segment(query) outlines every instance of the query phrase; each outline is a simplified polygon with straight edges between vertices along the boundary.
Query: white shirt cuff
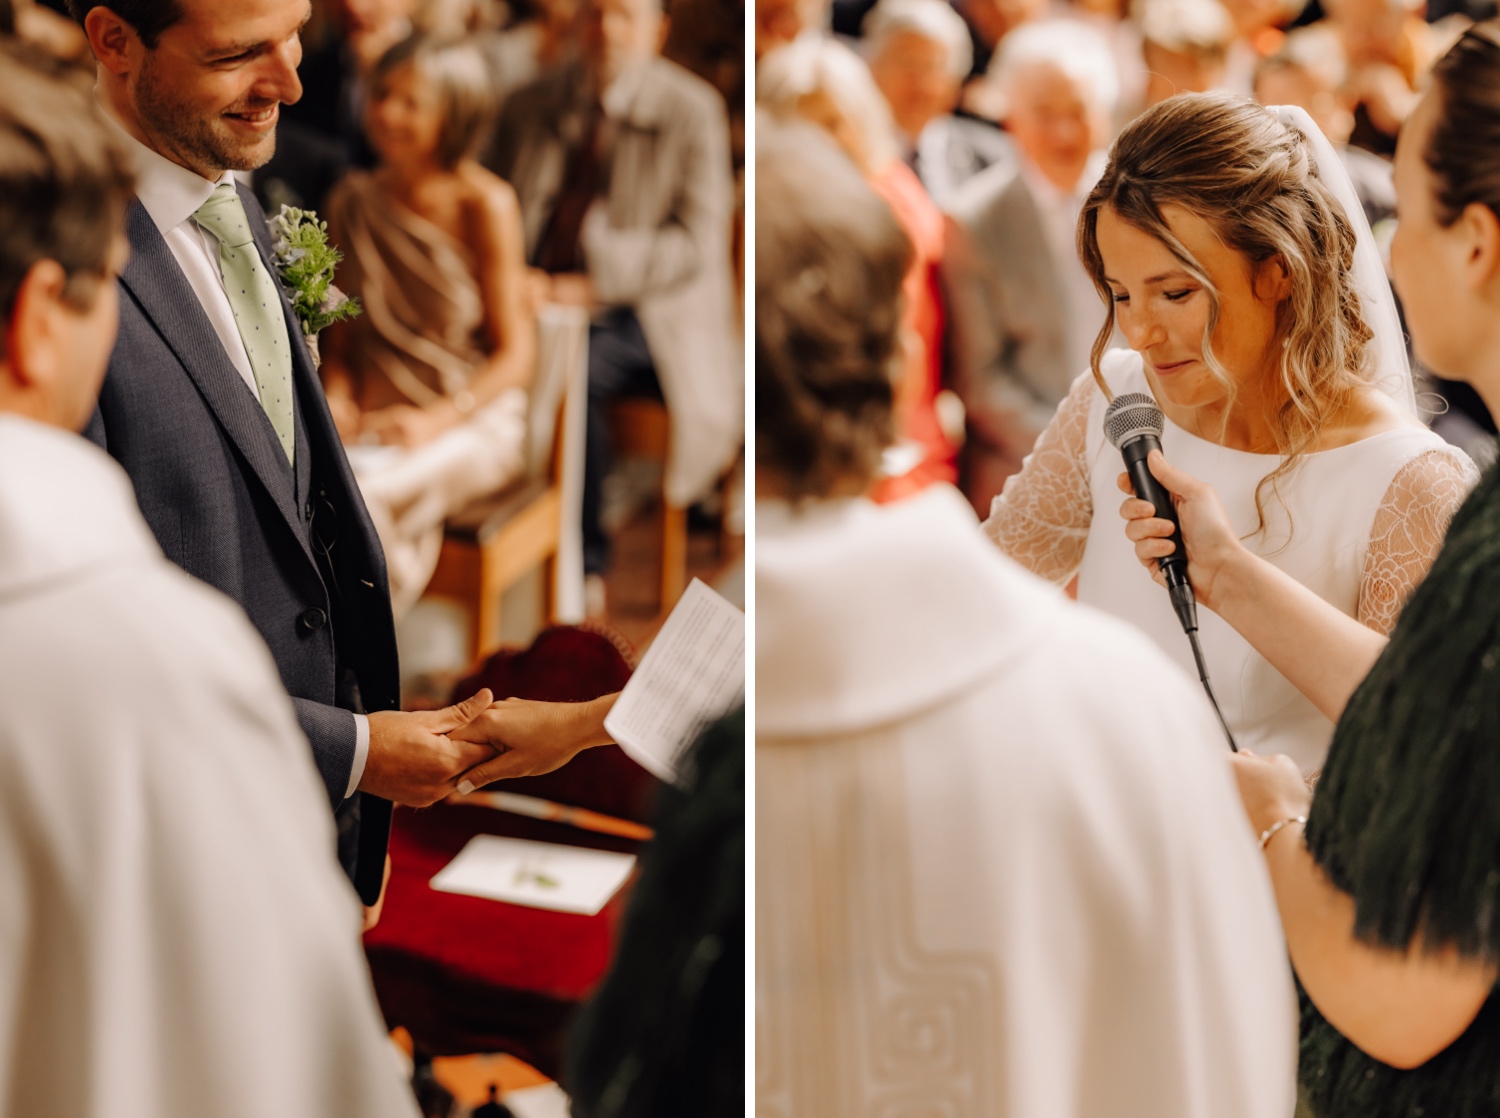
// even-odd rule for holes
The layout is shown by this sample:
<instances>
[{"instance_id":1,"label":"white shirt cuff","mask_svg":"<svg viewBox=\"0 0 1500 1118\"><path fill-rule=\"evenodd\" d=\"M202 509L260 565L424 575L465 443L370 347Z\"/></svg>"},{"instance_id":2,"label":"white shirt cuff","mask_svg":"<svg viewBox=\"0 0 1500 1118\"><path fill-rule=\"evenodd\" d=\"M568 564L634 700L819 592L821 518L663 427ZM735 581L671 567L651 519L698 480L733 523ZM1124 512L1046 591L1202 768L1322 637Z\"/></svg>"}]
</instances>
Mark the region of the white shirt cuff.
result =
<instances>
[{"instance_id":1,"label":"white shirt cuff","mask_svg":"<svg viewBox=\"0 0 1500 1118\"><path fill-rule=\"evenodd\" d=\"M370 731L368 719L365 715L353 714L356 726L356 738L354 756L348 785L345 795L346 799L354 794L357 789L367 763L370 738Z\"/></svg>"}]
</instances>

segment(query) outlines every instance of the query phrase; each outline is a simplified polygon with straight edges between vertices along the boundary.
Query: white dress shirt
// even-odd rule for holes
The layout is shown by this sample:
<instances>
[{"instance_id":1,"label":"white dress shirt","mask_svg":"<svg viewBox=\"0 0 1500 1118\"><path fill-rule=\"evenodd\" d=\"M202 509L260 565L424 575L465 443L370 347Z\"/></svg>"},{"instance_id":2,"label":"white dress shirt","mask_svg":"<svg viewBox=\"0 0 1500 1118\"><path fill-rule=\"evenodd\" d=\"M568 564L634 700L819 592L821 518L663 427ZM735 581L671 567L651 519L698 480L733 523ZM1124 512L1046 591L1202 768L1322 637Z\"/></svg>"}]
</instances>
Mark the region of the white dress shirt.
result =
<instances>
[{"instance_id":1,"label":"white dress shirt","mask_svg":"<svg viewBox=\"0 0 1500 1118\"><path fill-rule=\"evenodd\" d=\"M225 171L217 180L208 180L140 143L118 121L101 98L104 115L128 151L136 177L136 196L164 239L245 385L259 404L259 389L221 277L218 241L192 219L220 183L235 183L233 172ZM345 797L353 794L366 767L369 745L369 726L367 717L354 713L356 732L355 755Z\"/></svg>"}]
</instances>

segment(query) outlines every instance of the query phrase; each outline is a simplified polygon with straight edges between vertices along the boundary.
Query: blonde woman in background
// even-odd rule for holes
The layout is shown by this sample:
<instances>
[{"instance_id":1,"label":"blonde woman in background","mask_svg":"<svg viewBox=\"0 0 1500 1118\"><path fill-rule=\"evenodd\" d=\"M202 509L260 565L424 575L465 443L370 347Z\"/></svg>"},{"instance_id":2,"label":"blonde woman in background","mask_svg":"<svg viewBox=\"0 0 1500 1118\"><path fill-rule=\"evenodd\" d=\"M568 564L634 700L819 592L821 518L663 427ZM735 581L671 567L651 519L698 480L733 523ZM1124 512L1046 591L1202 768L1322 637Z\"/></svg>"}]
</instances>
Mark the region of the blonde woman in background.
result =
<instances>
[{"instance_id":1,"label":"blonde woman in background","mask_svg":"<svg viewBox=\"0 0 1500 1118\"><path fill-rule=\"evenodd\" d=\"M374 70L367 128L382 161L376 172L354 172L337 187L329 205L330 234L347 254L339 279L364 302L364 315L326 331L322 375L333 415L345 442L379 446L380 452L351 454L361 489L386 551L395 610L399 616L419 598L436 565L444 518L516 477L523 466L528 386L534 369L534 326L525 295L525 269L519 207L513 190L472 158L493 117L493 96L482 58L474 47L450 40L414 37L389 50Z\"/></svg>"}]
</instances>

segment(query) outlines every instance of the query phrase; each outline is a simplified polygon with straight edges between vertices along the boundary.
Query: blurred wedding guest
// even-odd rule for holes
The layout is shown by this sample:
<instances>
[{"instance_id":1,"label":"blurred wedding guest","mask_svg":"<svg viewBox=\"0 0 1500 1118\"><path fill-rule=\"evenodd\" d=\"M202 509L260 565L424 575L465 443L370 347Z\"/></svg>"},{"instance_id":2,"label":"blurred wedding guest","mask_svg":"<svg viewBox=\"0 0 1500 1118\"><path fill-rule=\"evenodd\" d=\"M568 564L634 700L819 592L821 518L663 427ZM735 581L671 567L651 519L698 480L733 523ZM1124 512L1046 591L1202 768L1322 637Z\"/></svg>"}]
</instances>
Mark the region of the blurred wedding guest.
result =
<instances>
[{"instance_id":1,"label":"blurred wedding guest","mask_svg":"<svg viewBox=\"0 0 1500 1118\"><path fill-rule=\"evenodd\" d=\"M1091 27L1109 46L1115 61L1119 90L1112 130L1115 134L1140 110L1147 75L1142 56L1139 22L1132 13L1130 0L1060 0L1053 10L1056 17L1074 19Z\"/></svg>"},{"instance_id":2,"label":"blurred wedding guest","mask_svg":"<svg viewBox=\"0 0 1500 1118\"><path fill-rule=\"evenodd\" d=\"M1259 60L1275 52L1283 43L1286 27L1299 17L1312 0L1223 0L1224 7L1229 15L1234 28L1234 37L1227 53L1224 77L1218 88L1243 96L1251 96L1254 70Z\"/></svg>"},{"instance_id":3,"label":"blurred wedding guest","mask_svg":"<svg viewBox=\"0 0 1500 1118\"><path fill-rule=\"evenodd\" d=\"M1012 145L1003 132L991 123L954 115L962 84L971 69L972 49L964 22L945 0L881 0L864 19L864 53L875 81L892 112L904 158L939 208L947 204L960 184L995 163L1015 157Z\"/></svg>"},{"instance_id":4,"label":"blurred wedding guest","mask_svg":"<svg viewBox=\"0 0 1500 1118\"><path fill-rule=\"evenodd\" d=\"M488 67L495 95L497 111L511 92L533 81L550 68L561 65L577 50L580 27L581 8L579 0L539 0L525 9L525 17L504 28L484 28L474 35L473 42L481 51Z\"/></svg>"},{"instance_id":5,"label":"blurred wedding guest","mask_svg":"<svg viewBox=\"0 0 1500 1118\"><path fill-rule=\"evenodd\" d=\"M423 0L327 0L324 35L308 43L297 72L305 93L297 102L283 106L283 123L293 125L293 136L306 129L334 146L343 162L366 168L374 166L378 158L364 130L370 74L384 53L415 30L413 18Z\"/></svg>"},{"instance_id":6,"label":"blurred wedding guest","mask_svg":"<svg viewBox=\"0 0 1500 1118\"><path fill-rule=\"evenodd\" d=\"M754 21L754 58L757 65L765 56L805 35L824 33L828 22L830 5L828 0L755 0Z\"/></svg>"},{"instance_id":7,"label":"blurred wedding guest","mask_svg":"<svg viewBox=\"0 0 1500 1118\"><path fill-rule=\"evenodd\" d=\"M1394 216L1396 208L1391 162L1348 143L1355 121L1344 93L1347 71L1342 42L1326 21L1289 32L1281 48L1256 66L1254 84L1256 99L1266 105L1296 105L1304 109L1336 148L1372 227Z\"/></svg>"},{"instance_id":8,"label":"blurred wedding guest","mask_svg":"<svg viewBox=\"0 0 1500 1118\"><path fill-rule=\"evenodd\" d=\"M56 61L86 68L91 61L87 41L74 22L68 19L61 4L46 6L36 0L6 0L0 7L0 34L13 35Z\"/></svg>"},{"instance_id":9,"label":"blurred wedding guest","mask_svg":"<svg viewBox=\"0 0 1500 1118\"><path fill-rule=\"evenodd\" d=\"M1388 158L1393 156L1400 127L1413 108L1434 59L1432 31L1422 17L1422 0L1323 0L1330 21L1342 40L1348 69L1345 86L1354 106L1355 120L1349 142Z\"/></svg>"},{"instance_id":10,"label":"blurred wedding guest","mask_svg":"<svg viewBox=\"0 0 1500 1118\"><path fill-rule=\"evenodd\" d=\"M979 93L978 107L987 109L999 103L986 96L988 83L984 79L990 73L995 53L1006 36L1023 25L1043 19L1048 12L1049 0L955 0L954 7L963 18L970 34L972 62L965 95ZM970 107L966 96L965 107ZM985 111L987 117L994 115Z\"/></svg>"},{"instance_id":11,"label":"blurred wedding guest","mask_svg":"<svg viewBox=\"0 0 1500 1118\"><path fill-rule=\"evenodd\" d=\"M894 432L892 376L901 346L900 297L911 249L888 208L820 135L758 133L756 278L757 530L756 861L757 1113L792 1118L907 1113L918 1099L929 1111L985 1118L1286 1118L1293 1103L1295 1004L1269 890L1230 781L1211 712L1188 681L1138 634L1055 594L988 547L959 494L945 485L885 507L860 497Z\"/></svg>"},{"instance_id":12,"label":"blurred wedding guest","mask_svg":"<svg viewBox=\"0 0 1500 1118\"><path fill-rule=\"evenodd\" d=\"M1223 87L1229 50L1234 38L1234 27L1228 13L1218 0L1141 0L1136 9L1142 37L1141 50L1146 73L1143 108L1148 108L1179 93L1206 92Z\"/></svg>"},{"instance_id":13,"label":"blurred wedding guest","mask_svg":"<svg viewBox=\"0 0 1500 1118\"><path fill-rule=\"evenodd\" d=\"M1077 255L1074 230L1084 201L1103 168L1117 92L1113 59L1105 43L1089 26L1061 19L1016 30L997 57L994 79L1008 103L1006 125L1021 155L1018 161L993 167L965 184L950 208L955 224L943 272L952 312L955 384L968 412L968 440L965 446L965 489L981 516L1007 476L1016 471L1086 361L1102 316L1099 299Z\"/></svg>"},{"instance_id":14,"label":"blurred wedding guest","mask_svg":"<svg viewBox=\"0 0 1500 1118\"><path fill-rule=\"evenodd\" d=\"M0 1054L0 1112L21 1118L416 1118L416 1108L392 1061L358 939L360 912L336 861L326 797L267 649L238 606L167 562L139 512L129 478L114 461L75 433L89 420L115 337L131 174L89 96L0 52L0 292L5 342L0 357Z\"/></svg>"},{"instance_id":15,"label":"blurred wedding guest","mask_svg":"<svg viewBox=\"0 0 1500 1118\"><path fill-rule=\"evenodd\" d=\"M610 468L609 406L620 396L661 396L671 417L671 443L664 483L665 499L680 508L705 497L738 452L743 436L743 369L730 260L733 195L725 104L714 87L657 54L664 19L658 0L585 0L583 49L581 57L511 94L502 111L491 168L513 185L519 197L528 260L546 276L546 298L590 308L588 429L583 501L583 540L591 612L599 611L611 545L601 523L603 480Z\"/></svg>"},{"instance_id":16,"label":"blurred wedding guest","mask_svg":"<svg viewBox=\"0 0 1500 1118\"><path fill-rule=\"evenodd\" d=\"M819 125L839 144L895 214L914 250L904 286L903 326L907 340L897 386L898 441L883 462L875 497L883 502L908 495L935 481L955 481L955 442L946 429L938 402L941 383L945 310L937 271L944 249L944 219L908 166L901 160L890 113L864 62L848 48L829 38L806 38L784 49L761 65L756 92L762 106L781 119L798 119Z\"/></svg>"},{"instance_id":17,"label":"blurred wedding guest","mask_svg":"<svg viewBox=\"0 0 1500 1118\"><path fill-rule=\"evenodd\" d=\"M382 162L374 172L353 171L336 189L328 210L330 238L347 253L338 280L363 303L364 314L325 331L321 374L335 423L344 442L381 444L383 454L351 454L363 496L384 546L394 610L399 618L420 597L436 566L445 518L513 480L523 469L528 387L534 371L534 325L526 295L526 272L519 206L513 190L473 158L494 120L494 98L482 57L473 43L418 34L390 49L372 71L367 130Z\"/></svg>"},{"instance_id":18,"label":"blurred wedding guest","mask_svg":"<svg viewBox=\"0 0 1500 1118\"><path fill-rule=\"evenodd\" d=\"M1153 471L1177 495L1193 586L1339 725L1314 796L1289 758L1240 754L1233 762L1253 832L1259 834L1303 995L1300 1069L1305 1114L1323 1118L1488 1118L1500 1097L1500 1001L1495 996L1500 929L1494 918L1500 882L1500 752L1500 681L1500 472L1491 467L1453 519L1436 561L1387 639L1343 617L1243 546L1211 487L1154 455ZM1392 269L1418 358L1443 374L1470 383L1494 409L1500 403L1500 24L1473 27L1441 61L1401 134L1395 170L1401 217L1391 245ZM1144 562L1162 553L1161 525L1146 509L1123 509Z\"/></svg>"}]
</instances>

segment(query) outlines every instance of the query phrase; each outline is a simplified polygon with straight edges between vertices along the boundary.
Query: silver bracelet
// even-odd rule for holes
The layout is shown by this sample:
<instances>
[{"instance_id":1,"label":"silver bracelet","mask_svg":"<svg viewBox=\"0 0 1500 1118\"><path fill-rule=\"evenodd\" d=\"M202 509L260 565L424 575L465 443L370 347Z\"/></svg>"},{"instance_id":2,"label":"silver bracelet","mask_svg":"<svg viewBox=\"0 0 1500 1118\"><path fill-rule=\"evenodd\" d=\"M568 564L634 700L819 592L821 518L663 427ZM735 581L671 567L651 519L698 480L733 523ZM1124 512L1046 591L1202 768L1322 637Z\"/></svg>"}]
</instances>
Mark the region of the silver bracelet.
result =
<instances>
[{"instance_id":1,"label":"silver bracelet","mask_svg":"<svg viewBox=\"0 0 1500 1118\"><path fill-rule=\"evenodd\" d=\"M1260 847L1263 851L1272 837L1279 831L1286 826L1293 823L1306 824L1307 816L1296 816L1283 819L1274 824L1260 834Z\"/></svg>"}]
</instances>

